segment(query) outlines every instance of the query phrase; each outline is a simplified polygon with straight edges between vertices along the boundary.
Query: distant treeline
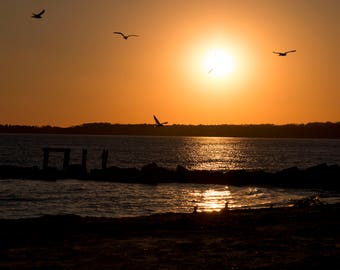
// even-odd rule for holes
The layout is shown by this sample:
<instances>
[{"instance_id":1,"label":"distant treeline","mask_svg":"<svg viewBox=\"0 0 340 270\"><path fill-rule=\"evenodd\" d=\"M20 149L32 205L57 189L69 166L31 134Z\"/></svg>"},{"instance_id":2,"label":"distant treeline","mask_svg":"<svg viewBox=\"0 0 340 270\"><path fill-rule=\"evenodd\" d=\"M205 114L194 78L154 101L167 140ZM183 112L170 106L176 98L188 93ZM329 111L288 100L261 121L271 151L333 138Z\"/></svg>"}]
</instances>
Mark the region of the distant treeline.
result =
<instances>
[{"instance_id":1,"label":"distant treeline","mask_svg":"<svg viewBox=\"0 0 340 270\"><path fill-rule=\"evenodd\" d=\"M160 127L148 124L121 124L99 123L88 123L69 127L39 126L11 125L0 125L0 133L29 133L52 134L82 134L105 135L133 135L156 136L205 136L228 137L252 137L275 138L340 138L340 122L335 123L329 122L321 123L276 125L270 124L244 125L171 125Z\"/></svg>"}]
</instances>

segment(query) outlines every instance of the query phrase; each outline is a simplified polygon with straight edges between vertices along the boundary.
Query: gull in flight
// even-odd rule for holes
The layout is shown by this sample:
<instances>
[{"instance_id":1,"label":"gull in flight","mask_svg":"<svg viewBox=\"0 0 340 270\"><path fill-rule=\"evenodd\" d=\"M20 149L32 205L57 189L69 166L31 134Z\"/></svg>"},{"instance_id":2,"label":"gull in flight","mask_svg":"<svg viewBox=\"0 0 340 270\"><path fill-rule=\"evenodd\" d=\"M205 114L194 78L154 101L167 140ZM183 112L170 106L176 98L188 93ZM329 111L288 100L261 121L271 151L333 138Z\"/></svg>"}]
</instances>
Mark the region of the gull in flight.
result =
<instances>
[{"instance_id":1,"label":"gull in flight","mask_svg":"<svg viewBox=\"0 0 340 270\"><path fill-rule=\"evenodd\" d=\"M273 51L273 53L278 54L280 56L285 56L289 53L296 52L296 50L289 50L291 51L281 52L277 52Z\"/></svg>"},{"instance_id":2,"label":"gull in flight","mask_svg":"<svg viewBox=\"0 0 340 270\"><path fill-rule=\"evenodd\" d=\"M39 13L32 13L32 18L39 19L41 19L43 14L45 13L45 10L43 10Z\"/></svg>"},{"instance_id":3,"label":"gull in flight","mask_svg":"<svg viewBox=\"0 0 340 270\"><path fill-rule=\"evenodd\" d=\"M162 122L162 124L154 114L153 116L156 123L156 126L159 127L163 126L169 122Z\"/></svg>"},{"instance_id":4,"label":"gull in flight","mask_svg":"<svg viewBox=\"0 0 340 270\"><path fill-rule=\"evenodd\" d=\"M123 38L127 40L129 37L139 37L139 35L129 34L131 35L125 35L124 33L120 32L113 32L114 34L118 34L122 36Z\"/></svg>"}]
</instances>

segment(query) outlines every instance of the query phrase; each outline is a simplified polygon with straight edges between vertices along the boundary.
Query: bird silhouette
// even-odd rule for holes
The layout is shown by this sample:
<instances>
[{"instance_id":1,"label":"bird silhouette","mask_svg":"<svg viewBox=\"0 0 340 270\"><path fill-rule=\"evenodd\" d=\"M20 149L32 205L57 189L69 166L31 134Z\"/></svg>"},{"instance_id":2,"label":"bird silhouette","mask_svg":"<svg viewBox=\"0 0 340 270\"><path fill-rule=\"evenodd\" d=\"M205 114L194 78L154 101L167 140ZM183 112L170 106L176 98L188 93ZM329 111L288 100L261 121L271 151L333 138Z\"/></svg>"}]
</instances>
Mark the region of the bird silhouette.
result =
<instances>
[{"instance_id":1,"label":"bird silhouette","mask_svg":"<svg viewBox=\"0 0 340 270\"><path fill-rule=\"evenodd\" d=\"M132 34L128 35L125 34L121 32L113 32L114 34L118 34L122 36L123 38L127 40L129 37L139 37L139 35Z\"/></svg>"},{"instance_id":2,"label":"bird silhouette","mask_svg":"<svg viewBox=\"0 0 340 270\"><path fill-rule=\"evenodd\" d=\"M277 56L285 56L289 53L296 52L296 50L291 50L290 51L282 52L278 52L274 51L272 52L279 55Z\"/></svg>"},{"instance_id":3,"label":"bird silhouette","mask_svg":"<svg viewBox=\"0 0 340 270\"><path fill-rule=\"evenodd\" d=\"M41 19L43 14L45 13L45 10L43 10L39 13L32 13L32 18L39 19Z\"/></svg>"},{"instance_id":4,"label":"bird silhouette","mask_svg":"<svg viewBox=\"0 0 340 270\"><path fill-rule=\"evenodd\" d=\"M169 122L162 122L162 124L154 114L153 116L156 123L156 127L160 127L163 126Z\"/></svg>"}]
</instances>

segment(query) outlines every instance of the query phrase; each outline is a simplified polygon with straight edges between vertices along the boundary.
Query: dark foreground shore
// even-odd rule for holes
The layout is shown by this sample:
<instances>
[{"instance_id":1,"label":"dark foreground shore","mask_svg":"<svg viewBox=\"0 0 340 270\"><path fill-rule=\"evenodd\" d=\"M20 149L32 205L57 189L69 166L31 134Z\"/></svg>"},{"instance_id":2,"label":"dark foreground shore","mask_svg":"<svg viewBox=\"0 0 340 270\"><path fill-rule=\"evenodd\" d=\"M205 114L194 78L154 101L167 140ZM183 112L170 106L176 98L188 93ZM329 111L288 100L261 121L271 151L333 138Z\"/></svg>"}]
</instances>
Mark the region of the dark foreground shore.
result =
<instances>
[{"instance_id":1,"label":"dark foreground shore","mask_svg":"<svg viewBox=\"0 0 340 270\"><path fill-rule=\"evenodd\" d=\"M336 269L340 263L340 204L251 210L227 210L223 212L187 214L169 213L145 217L113 219L105 218L89 218L70 215L64 216L46 216L32 219L0 220L0 269Z\"/></svg>"}]
</instances>

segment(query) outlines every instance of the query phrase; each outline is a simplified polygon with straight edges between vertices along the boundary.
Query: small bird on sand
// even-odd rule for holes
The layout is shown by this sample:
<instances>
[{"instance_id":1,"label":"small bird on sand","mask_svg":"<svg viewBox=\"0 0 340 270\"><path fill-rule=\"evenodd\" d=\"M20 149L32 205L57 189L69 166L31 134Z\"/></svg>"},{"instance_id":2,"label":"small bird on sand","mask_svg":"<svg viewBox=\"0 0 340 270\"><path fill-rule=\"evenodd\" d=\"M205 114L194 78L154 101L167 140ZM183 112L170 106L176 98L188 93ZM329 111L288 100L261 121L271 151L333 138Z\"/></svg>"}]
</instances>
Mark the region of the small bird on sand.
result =
<instances>
[{"instance_id":1,"label":"small bird on sand","mask_svg":"<svg viewBox=\"0 0 340 270\"><path fill-rule=\"evenodd\" d=\"M160 127L168 123L169 122L162 122L162 124L154 114L153 116L156 123L156 127Z\"/></svg>"},{"instance_id":2,"label":"small bird on sand","mask_svg":"<svg viewBox=\"0 0 340 270\"><path fill-rule=\"evenodd\" d=\"M121 32L113 32L114 34L118 34L122 36L123 38L127 40L129 37L139 37L139 35L132 34L128 35L125 34Z\"/></svg>"},{"instance_id":3,"label":"small bird on sand","mask_svg":"<svg viewBox=\"0 0 340 270\"><path fill-rule=\"evenodd\" d=\"M274 51L272 52L279 55L277 56L285 56L289 53L296 52L296 50L291 50L290 51L282 52L278 52Z\"/></svg>"},{"instance_id":4,"label":"small bird on sand","mask_svg":"<svg viewBox=\"0 0 340 270\"><path fill-rule=\"evenodd\" d=\"M43 10L39 13L32 13L32 18L39 19L41 19L43 14L45 13L45 10Z\"/></svg>"}]
</instances>

